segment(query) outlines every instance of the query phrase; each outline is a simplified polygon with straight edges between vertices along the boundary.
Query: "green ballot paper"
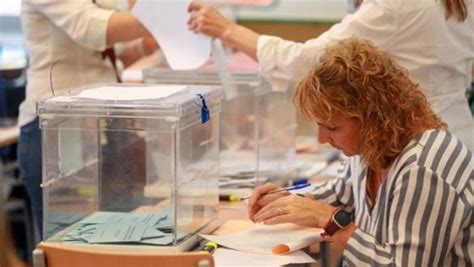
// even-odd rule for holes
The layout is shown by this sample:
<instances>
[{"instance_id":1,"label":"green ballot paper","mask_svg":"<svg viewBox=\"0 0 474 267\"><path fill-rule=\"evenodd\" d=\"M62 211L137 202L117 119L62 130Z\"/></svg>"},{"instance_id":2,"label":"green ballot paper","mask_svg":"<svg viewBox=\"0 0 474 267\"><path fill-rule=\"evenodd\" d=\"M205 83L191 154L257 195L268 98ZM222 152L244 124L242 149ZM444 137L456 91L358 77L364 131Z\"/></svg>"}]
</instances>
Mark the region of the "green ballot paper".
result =
<instances>
[{"instance_id":1,"label":"green ballot paper","mask_svg":"<svg viewBox=\"0 0 474 267\"><path fill-rule=\"evenodd\" d=\"M94 233L88 241L88 242L92 244L97 243L125 243L140 242L146 228L146 224L142 223L137 223L129 224L131 223L115 224L110 224L102 224L96 229Z\"/></svg>"}]
</instances>

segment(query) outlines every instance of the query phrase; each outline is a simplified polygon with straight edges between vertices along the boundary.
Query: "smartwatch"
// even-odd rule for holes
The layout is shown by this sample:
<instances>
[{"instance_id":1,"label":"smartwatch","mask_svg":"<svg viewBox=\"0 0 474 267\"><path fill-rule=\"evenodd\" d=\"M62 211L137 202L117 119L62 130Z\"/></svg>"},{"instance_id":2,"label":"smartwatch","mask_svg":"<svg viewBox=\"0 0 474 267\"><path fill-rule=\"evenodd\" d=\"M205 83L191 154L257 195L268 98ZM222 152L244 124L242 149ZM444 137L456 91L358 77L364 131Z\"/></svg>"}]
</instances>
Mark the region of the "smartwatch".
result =
<instances>
[{"instance_id":1,"label":"smartwatch","mask_svg":"<svg viewBox=\"0 0 474 267\"><path fill-rule=\"evenodd\" d=\"M331 217L331 218L323 229L325 230L320 235L324 238L330 236L331 236L339 230L347 228L350 223L352 222L351 215L347 212L340 208L337 208L333 213Z\"/></svg>"}]
</instances>

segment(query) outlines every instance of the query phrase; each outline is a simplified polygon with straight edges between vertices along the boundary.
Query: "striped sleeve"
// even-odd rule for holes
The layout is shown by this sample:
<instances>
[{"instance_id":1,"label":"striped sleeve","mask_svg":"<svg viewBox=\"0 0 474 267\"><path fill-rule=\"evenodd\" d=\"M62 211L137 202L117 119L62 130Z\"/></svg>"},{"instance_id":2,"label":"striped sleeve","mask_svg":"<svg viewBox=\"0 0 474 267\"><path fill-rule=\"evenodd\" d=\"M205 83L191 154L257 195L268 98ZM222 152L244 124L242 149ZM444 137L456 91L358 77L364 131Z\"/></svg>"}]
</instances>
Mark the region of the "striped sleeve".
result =
<instances>
[{"instance_id":1,"label":"striped sleeve","mask_svg":"<svg viewBox=\"0 0 474 267\"><path fill-rule=\"evenodd\" d=\"M322 183L318 184L312 192L316 199L323 201L333 206L344 206L353 207L354 200L354 196L352 190L352 178L351 180L352 170L351 165L353 165L353 159L348 159L344 164L344 168L338 178Z\"/></svg>"},{"instance_id":2,"label":"striped sleeve","mask_svg":"<svg viewBox=\"0 0 474 267\"><path fill-rule=\"evenodd\" d=\"M471 218L472 212L471 205L465 201L464 196L430 169L418 166L411 168L399 176L395 182L388 211L387 242L380 244L373 236L358 229L348 241L344 253L345 260L349 265L358 266L376 265L381 266L442 266L452 247L466 223Z\"/></svg>"}]
</instances>

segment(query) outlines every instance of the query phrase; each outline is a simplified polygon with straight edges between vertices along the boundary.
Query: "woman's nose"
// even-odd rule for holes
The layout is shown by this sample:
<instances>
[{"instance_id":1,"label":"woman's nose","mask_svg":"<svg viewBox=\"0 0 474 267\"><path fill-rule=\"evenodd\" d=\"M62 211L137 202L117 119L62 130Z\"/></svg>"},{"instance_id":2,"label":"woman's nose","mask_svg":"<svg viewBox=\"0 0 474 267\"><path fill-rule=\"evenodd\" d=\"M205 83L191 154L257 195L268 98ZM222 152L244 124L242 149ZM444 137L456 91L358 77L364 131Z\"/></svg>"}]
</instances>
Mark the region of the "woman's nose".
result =
<instances>
[{"instance_id":1,"label":"woman's nose","mask_svg":"<svg viewBox=\"0 0 474 267\"><path fill-rule=\"evenodd\" d=\"M322 144L328 143L329 141L329 137L326 130L322 127L318 127L318 142Z\"/></svg>"}]
</instances>

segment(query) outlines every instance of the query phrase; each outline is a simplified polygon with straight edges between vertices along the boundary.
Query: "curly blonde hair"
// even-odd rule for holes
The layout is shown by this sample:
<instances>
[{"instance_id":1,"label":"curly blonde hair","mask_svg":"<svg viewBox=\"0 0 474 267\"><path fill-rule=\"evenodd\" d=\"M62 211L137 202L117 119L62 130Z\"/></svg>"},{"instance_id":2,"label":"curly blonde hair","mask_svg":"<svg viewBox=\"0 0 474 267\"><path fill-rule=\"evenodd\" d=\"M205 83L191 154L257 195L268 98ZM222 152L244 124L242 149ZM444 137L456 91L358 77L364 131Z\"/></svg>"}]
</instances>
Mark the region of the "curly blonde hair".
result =
<instances>
[{"instance_id":1,"label":"curly blonde hair","mask_svg":"<svg viewBox=\"0 0 474 267\"><path fill-rule=\"evenodd\" d=\"M446 124L433 112L424 95L420 90L417 84L410 80L408 72L397 64L389 54L376 48L370 41L358 39L353 37L339 42L328 47L325 54L315 66L299 83L294 95L293 100L296 108L303 117L312 121L320 120L328 122L336 118L357 118L362 124L360 135L362 141L360 153L367 165L375 169L385 168L389 166L402 150L415 135L428 129L446 128Z\"/></svg>"}]
</instances>

